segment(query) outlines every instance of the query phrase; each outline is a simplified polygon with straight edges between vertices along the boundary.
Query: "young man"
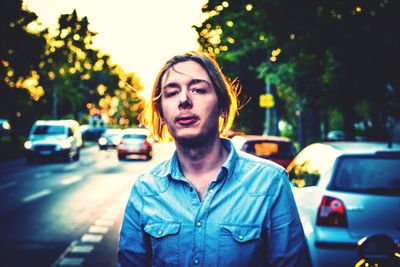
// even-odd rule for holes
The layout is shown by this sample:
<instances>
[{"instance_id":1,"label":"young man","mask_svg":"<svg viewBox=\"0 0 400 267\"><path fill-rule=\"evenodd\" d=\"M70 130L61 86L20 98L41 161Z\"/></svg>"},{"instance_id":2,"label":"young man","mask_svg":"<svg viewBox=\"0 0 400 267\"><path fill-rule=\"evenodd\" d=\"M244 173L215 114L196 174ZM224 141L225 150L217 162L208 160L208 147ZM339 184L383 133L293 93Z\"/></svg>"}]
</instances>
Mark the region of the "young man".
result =
<instances>
[{"instance_id":1,"label":"young man","mask_svg":"<svg viewBox=\"0 0 400 267\"><path fill-rule=\"evenodd\" d=\"M309 266L308 257L303 231L285 170L276 164L241 152L237 152L229 140L220 138L221 134L228 130L237 112L238 105L236 89L223 75L217 63L207 55L196 52L191 52L174 58L167 62L157 77L153 91L153 98L146 114L142 118L146 126L159 138L165 138L169 133L175 141L176 151L171 159L162 163L151 170L139 176L133 187L125 212L120 234L119 255L119 266L300 266Z\"/></svg>"}]
</instances>

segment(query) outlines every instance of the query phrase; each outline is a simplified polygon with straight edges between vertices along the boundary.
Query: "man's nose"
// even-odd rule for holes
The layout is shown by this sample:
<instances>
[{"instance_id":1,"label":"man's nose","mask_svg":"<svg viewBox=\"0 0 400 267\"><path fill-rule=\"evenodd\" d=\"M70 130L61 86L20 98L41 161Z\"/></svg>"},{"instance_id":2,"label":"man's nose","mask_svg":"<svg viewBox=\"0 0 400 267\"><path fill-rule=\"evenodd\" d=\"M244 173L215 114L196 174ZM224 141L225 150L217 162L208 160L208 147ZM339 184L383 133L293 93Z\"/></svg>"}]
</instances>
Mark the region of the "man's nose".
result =
<instances>
[{"instance_id":1,"label":"man's nose","mask_svg":"<svg viewBox=\"0 0 400 267\"><path fill-rule=\"evenodd\" d=\"M188 94L188 90L182 90L179 99L179 108L188 108L192 107L192 103L190 98Z\"/></svg>"}]
</instances>

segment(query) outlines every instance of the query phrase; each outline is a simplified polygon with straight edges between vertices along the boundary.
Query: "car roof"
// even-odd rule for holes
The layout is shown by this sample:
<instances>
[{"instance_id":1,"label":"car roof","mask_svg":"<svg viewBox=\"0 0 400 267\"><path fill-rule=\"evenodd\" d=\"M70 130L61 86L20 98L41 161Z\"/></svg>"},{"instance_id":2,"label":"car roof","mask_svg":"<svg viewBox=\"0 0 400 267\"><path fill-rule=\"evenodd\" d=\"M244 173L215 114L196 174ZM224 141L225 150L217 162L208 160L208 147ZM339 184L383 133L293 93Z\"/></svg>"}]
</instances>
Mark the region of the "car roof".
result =
<instances>
[{"instance_id":1,"label":"car roof","mask_svg":"<svg viewBox=\"0 0 400 267\"><path fill-rule=\"evenodd\" d=\"M77 121L73 120L39 120L35 122L35 125L70 125L79 126L79 123Z\"/></svg>"},{"instance_id":2,"label":"car roof","mask_svg":"<svg viewBox=\"0 0 400 267\"><path fill-rule=\"evenodd\" d=\"M232 138L242 138L248 141L258 141L260 140L265 141L263 140L270 141L277 141L290 142L292 141L288 138L279 136L263 135L239 135Z\"/></svg>"},{"instance_id":3,"label":"car roof","mask_svg":"<svg viewBox=\"0 0 400 267\"><path fill-rule=\"evenodd\" d=\"M330 148L336 152L343 155L352 154L374 154L377 152L400 152L400 143L393 143L391 148L388 145L388 143L384 142L352 141L341 141L339 142L328 142L314 143L313 146L324 146L327 150Z\"/></svg>"}]
</instances>

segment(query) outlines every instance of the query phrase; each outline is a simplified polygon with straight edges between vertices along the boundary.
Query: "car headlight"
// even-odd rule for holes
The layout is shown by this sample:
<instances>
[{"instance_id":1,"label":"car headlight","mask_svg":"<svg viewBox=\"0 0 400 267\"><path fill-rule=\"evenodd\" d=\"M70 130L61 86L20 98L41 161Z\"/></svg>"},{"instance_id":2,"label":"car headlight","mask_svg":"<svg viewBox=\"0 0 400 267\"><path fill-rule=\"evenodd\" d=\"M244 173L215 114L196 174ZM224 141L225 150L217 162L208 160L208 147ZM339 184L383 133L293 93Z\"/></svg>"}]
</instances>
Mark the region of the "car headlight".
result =
<instances>
[{"instance_id":1,"label":"car headlight","mask_svg":"<svg viewBox=\"0 0 400 267\"><path fill-rule=\"evenodd\" d=\"M24 144L25 149L30 150L32 147L32 142L30 141L26 141Z\"/></svg>"},{"instance_id":2,"label":"car headlight","mask_svg":"<svg viewBox=\"0 0 400 267\"><path fill-rule=\"evenodd\" d=\"M63 149L67 149L71 148L71 146L70 142L69 142L66 140L62 141L60 144L60 148Z\"/></svg>"},{"instance_id":3,"label":"car headlight","mask_svg":"<svg viewBox=\"0 0 400 267\"><path fill-rule=\"evenodd\" d=\"M115 136L112 138L112 142L114 145L118 145L120 143L121 139L119 136Z\"/></svg>"},{"instance_id":4,"label":"car headlight","mask_svg":"<svg viewBox=\"0 0 400 267\"><path fill-rule=\"evenodd\" d=\"M103 137L101 137L100 139L99 137L98 143L101 145L106 145L107 143L107 139Z\"/></svg>"}]
</instances>

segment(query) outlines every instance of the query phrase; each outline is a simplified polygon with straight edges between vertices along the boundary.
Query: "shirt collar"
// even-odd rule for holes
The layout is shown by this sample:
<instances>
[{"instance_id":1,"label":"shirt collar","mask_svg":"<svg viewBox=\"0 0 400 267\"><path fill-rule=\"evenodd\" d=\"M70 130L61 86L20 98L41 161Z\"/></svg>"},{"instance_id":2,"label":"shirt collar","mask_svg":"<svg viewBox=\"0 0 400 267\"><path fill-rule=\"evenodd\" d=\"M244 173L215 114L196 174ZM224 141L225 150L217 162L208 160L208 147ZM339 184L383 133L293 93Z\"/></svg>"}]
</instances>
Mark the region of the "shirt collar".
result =
<instances>
[{"instance_id":1,"label":"shirt collar","mask_svg":"<svg viewBox=\"0 0 400 267\"><path fill-rule=\"evenodd\" d=\"M170 159L160 165L154 169L151 173L156 176L160 177L164 177L168 176L174 179L181 180L185 179L180 169L179 164L179 160L176 151L175 151ZM226 177L230 177L233 173L237 162L238 154L233 144L229 139L221 138L222 145L230 151L226 160L223 164L221 168L225 175L219 175L217 181L221 180Z\"/></svg>"}]
</instances>

